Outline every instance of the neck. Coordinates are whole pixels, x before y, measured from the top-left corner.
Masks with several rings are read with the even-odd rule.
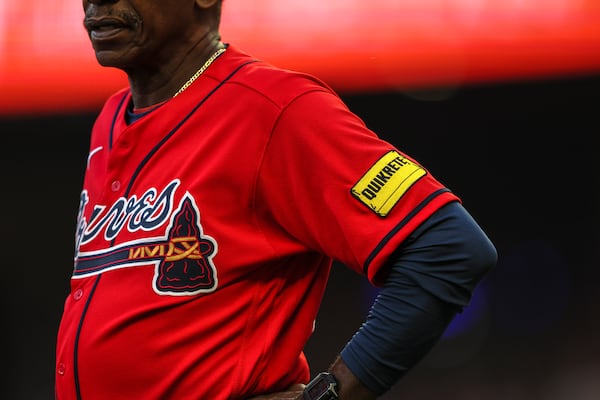
[[[226,48],[224,47],[218,47],[215,51],[195,73],[185,82],[173,96],[174,97],[180,94],[188,88],[212,63],[214,61],[224,52],[225,52]]]
[[[217,34],[205,36],[193,46],[186,51],[173,55],[162,64],[153,69],[128,70],[127,73],[132,94],[132,101],[135,108],[145,108],[165,101],[171,98],[183,88],[188,82],[209,60],[218,50],[225,47]]]

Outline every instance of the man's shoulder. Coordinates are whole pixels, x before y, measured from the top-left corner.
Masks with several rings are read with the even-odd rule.
[[[286,103],[299,96],[305,93],[316,91],[333,92],[333,90],[324,82],[318,78],[308,73],[279,67],[267,61],[255,58],[245,53],[234,47],[230,47],[231,52],[229,60],[236,66],[232,69],[232,73],[228,78],[228,84],[238,85],[260,96],[267,98],[276,103]]]

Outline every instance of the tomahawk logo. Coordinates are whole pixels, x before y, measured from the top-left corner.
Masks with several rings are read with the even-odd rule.
[[[216,241],[211,237],[203,233],[199,218],[199,213],[192,197],[187,192],[176,211],[170,213],[170,222],[163,237],[145,238],[122,244],[101,251],[83,252],[78,252],[76,257],[73,278],[81,278],[102,273],[106,271],[132,267],[153,265],[155,269],[153,284],[154,291],[159,294],[177,296],[211,292],[217,288],[218,281],[213,259],[217,251]],[[157,196],[163,199],[171,197]]]

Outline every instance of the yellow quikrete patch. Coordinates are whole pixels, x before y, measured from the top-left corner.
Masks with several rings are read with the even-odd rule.
[[[403,156],[398,151],[390,151],[377,161],[357,183],[352,188],[352,194],[359,200],[380,216],[386,216],[399,200],[416,181],[427,173],[422,167]]]

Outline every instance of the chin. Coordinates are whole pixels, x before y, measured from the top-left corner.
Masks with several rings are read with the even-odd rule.
[[[104,67],[112,67],[116,68],[123,69],[125,66],[121,57],[116,56],[112,54],[105,54],[108,52],[96,52],[96,59],[99,64]]]

